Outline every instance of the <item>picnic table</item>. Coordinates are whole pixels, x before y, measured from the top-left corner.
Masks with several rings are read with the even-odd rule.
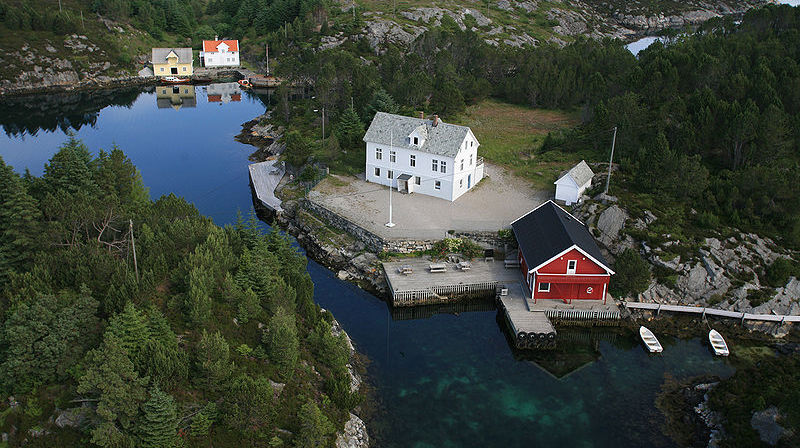
[[[429,268],[430,272],[433,273],[441,273],[446,272],[446,264],[444,263],[430,263]]]
[[[458,263],[458,266],[462,271],[466,271],[471,269],[471,263],[468,261],[462,261]]]
[[[401,265],[398,270],[399,270],[400,273],[405,275],[409,275],[413,273],[413,267],[410,265]]]

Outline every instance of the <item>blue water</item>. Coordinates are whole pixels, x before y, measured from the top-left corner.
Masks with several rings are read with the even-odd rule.
[[[679,378],[702,374],[731,375],[733,370],[725,361],[713,357],[700,340],[661,340],[665,347],[663,356],[647,355],[632,332],[620,331],[559,330],[564,342],[558,351],[527,355],[511,350],[494,311],[464,312],[458,315],[444,314],[417,320],[394,320],[384,302],[353,285],[338,280],[333,273],[310,260],[308,269],[315,285],[315,301],[333,312],[354,340],[358,350],[369,358],[368,377],[374,392],[366,421],[382,447],[476,447],[559,446],[600,447],[675,446],[659,431],[663,420],[653,403],[666,374]],[[233,141],[242,123],[264,112],[266,99],[256,96],[243,96],[242,101],[223,104],[208,103],[204,88],[196,88],[196,108],[158,109],[154,92],[138,92],[116,106],[90,105],[85,101],[65,101],[65,105],[26,112],[25,107],[0,108],[0,156],[22,173],[26,168],[36,175],[66,137],[64,132],[71,129],[95,151],[117,143],[138,166],[154,198],[172,191],[195,203],[203,214],[212,216],[219,225],[234,221],[237,210],[248,211],[252,203],[247,174],[247,157],[254,148]],[[26,100],[32,105],[46,98],[37,97]],[[6,135],[11,128],[25,132]],[[46,129],[36,129],[38,119]]]

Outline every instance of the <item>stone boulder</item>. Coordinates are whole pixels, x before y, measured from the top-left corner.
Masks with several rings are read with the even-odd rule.
[[[605,246],[610,247],[619,239],[619,233],[623,228],[628,217],[628,213],[618,205],[614,204],[603,211],[598,218],[596,226],[600,233],[599,241]]]
[[[55,420],[55,425],[59,428],[79,428],[84,426],[89,420],[91,413],[91,408],[88,406],[71,408],[60,411],[58,411]]]
[[[345,423],[344,431],[338,434],[335,444],[335,448],[365,448],[369,447],[369,437],[364,423],[359,417],[354,414],[350,413],[350,419]]]

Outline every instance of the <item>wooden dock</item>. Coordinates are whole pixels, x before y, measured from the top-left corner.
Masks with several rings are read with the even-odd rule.
[[[651,303],[637,302],[622,302],[623,306],[630,309],[639,309],[656,311],[656,315],[662,311],[677,312],[723,317],[739,319],[742,321],[749,320],[784,323],[789,322],[800,322],[800,316],[796,315],[784,315],[756,314],[711,308]]]
[[[250,182],[255,194],[256,199],[263,205],[273,212],[278,213],[282,213],[281,201],[274,194],[275,190],[285,173],[285,169],[283,163],[276,160],[254,163],[249,165]]]
[[[528,306],[526,287],[520,282],[498,286],[497,297],[504,314],[515,345],[518,349],[531,348],[547,348],[555,345],[556,331],[547,315],[544,311],[533,311]]]
[[[519,282],[522,278],[519,269],[505,268],[502,261],[494,261],[472,260],[468,271],[460,268],[458,262],[444,262],[444,269],[439,269],[440,261],[435,262],[436,268],[431,272],[431,261],[421,258],[411,258],[400,261],[382,263],[389,287],[394,307],[442,303],[469,297],[492,297],[498,284]]]

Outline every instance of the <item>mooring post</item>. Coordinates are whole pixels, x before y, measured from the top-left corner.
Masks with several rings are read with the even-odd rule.
[[[660,315],[660,311],[662,306],[662,304],[659,304],[657,310],[657,316]]]

